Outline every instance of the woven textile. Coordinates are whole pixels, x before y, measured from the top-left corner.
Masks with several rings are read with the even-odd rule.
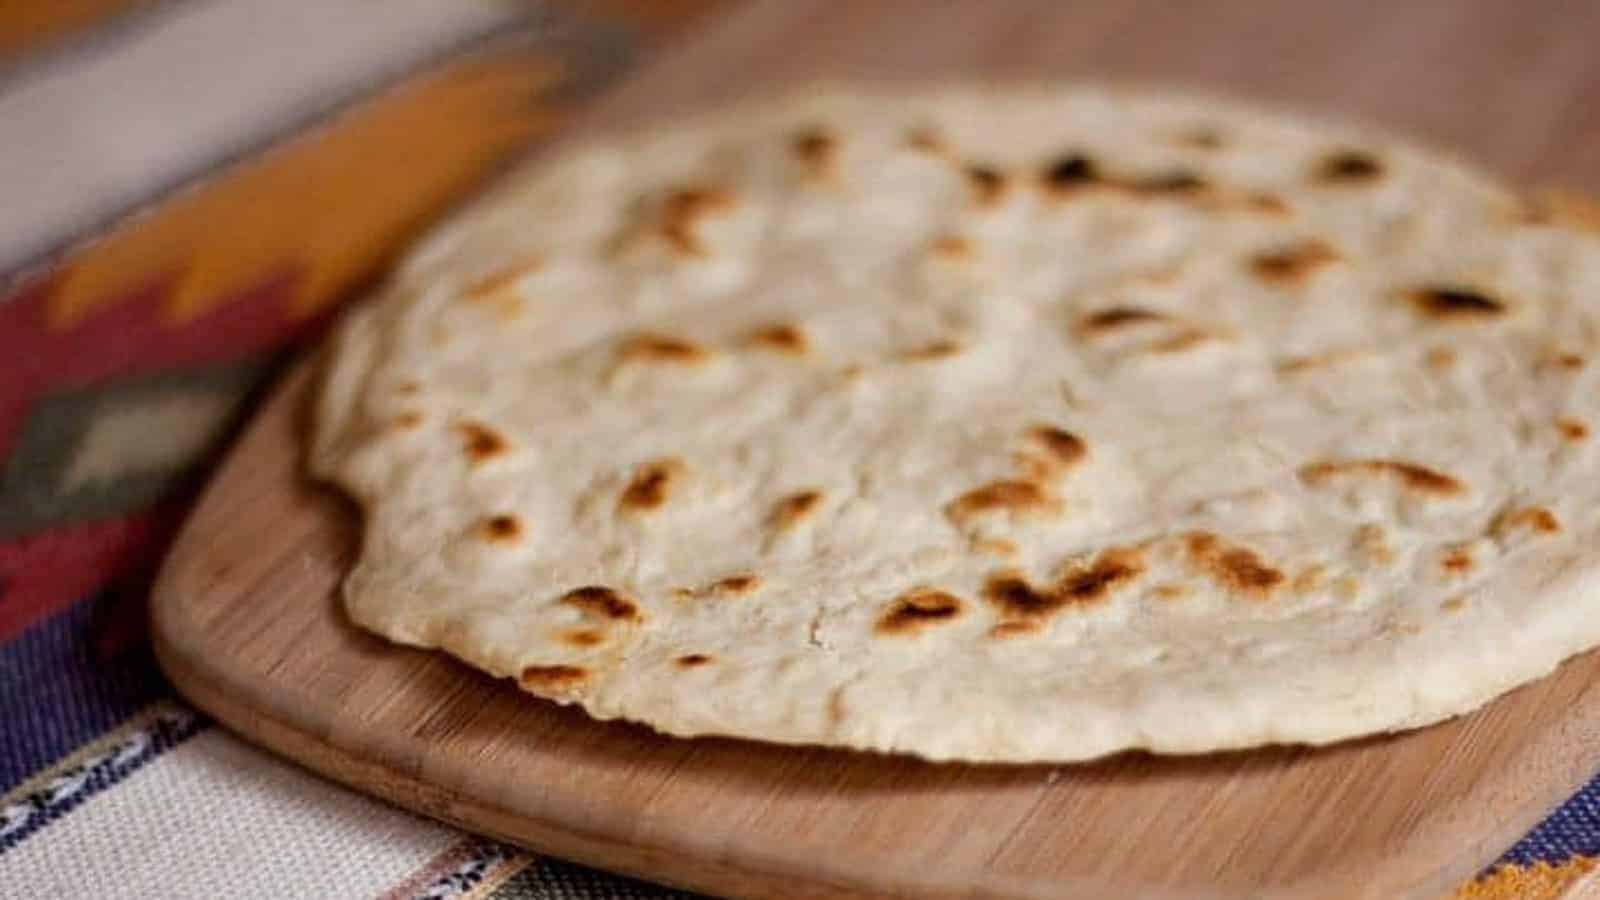
[[[38,62],[12,64],[0,73],[0,188],[12,199],[0,213],[0,259],[13,272],[0,296],[0,897],[327,897],[665,900],[692,895],[548,859],[457,831],[335,786],[239,741],[177,699],[155,668],[145,636],[145,591],[156,562],[213,461],[282,362],[317,336],[333,308],[419,224],[549,122],[535,95],[571,104],[624,68],[637,50],[627,35],[525,5],[387,3],[384,29],[364,29],[360,2],[282,2],[269,23],[240,0],[167,0],[133,26],[112,26]],[[1462,900],[1569,900],[1595,885],[1600,843],[1600,778],[1510,850],[1499,864],[1458,891]],[[186,95],[178,112],[141,81],[177,52],[190,79],[214,76],[222,86],[212,99]],[[332,190],[346,190],[337,208],[318,202]],[[260,66],[259,43],[269,43],[274,65]]]

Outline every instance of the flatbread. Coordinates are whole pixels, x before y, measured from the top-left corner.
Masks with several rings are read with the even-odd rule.
[[[1475,170],[1378,134],[1210,100],[1074,86],[917,92],[819,91],[566,148],[529,165],[417,247],[376,300],[355,310],[339,330],[321,399],[312,465],[364,507],[365,541],[343,593],[354,622],[399,643],[438,648],[538,695],[678,735],[718,734],[980,761],[1073,761],[1131,748],[1184,754],[1276,742],[1320,743],[1425,724],[1470,710],[1600,641],[1600,450],[1600,239],[1572,206],[1528,204]]]

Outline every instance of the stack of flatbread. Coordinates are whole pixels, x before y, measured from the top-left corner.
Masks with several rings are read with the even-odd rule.
[[[569,147],[533,164],[427,239],[339,332],[321,394],[312,468],[357,498],[367,517],[360,559],[344,586],[351,619],[396,642],[440,649],[536,694],[680,735],[719,734],[981,761],[1078,760],[1133,747],[1179,754],[1280,742],[1321,743],[1463,714],[1600,641],[1600,219],[1580,204],[1528,203],[1477,171],[1377,134],[1199,99],[1066,87],[887,95],[839,90],[727,111],[683,125]]]

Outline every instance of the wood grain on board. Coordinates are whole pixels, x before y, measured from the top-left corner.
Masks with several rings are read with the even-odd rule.
[[[1133,754],[1083,766],[975,767],[726,740],[677,741],[536,700],[435,654],[390,646],[350,627],[334,594],[360,532],[354,509],[301,477],[307,366],[285,385],[235,451],[174,548],[154,598],[154,635],[162,664],[187,696],[234,728],[322,772],[416,810],[564,857],[722,894],[756,897],[844,897],[1434,898],[1472,875],[1600,767],[1600,654],[1590,653],[1469,717],[1408,734],[1312,750],[1285,748],[1182,759]],[[805,1],[744,6],[693,33],[586,115],[588,128],[662,116],[815,78],[1084,77],[1196,87],[1365,119],[1450,147],[1516,180],[1600,187],[1600,5],[1544,3],[1310,4],[1239,0],[1190,5],[1135,0],[1113,3],[824,3]]]

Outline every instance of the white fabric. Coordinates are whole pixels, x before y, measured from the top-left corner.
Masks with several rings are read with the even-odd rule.
[[[109,790],[100,793],[0,858],[0,897],[69,898],[233,898],[372,897],[402,881],[460,839],[459,832],[350,792],[249,746],[224,731],[212,729],[157,758]]]

